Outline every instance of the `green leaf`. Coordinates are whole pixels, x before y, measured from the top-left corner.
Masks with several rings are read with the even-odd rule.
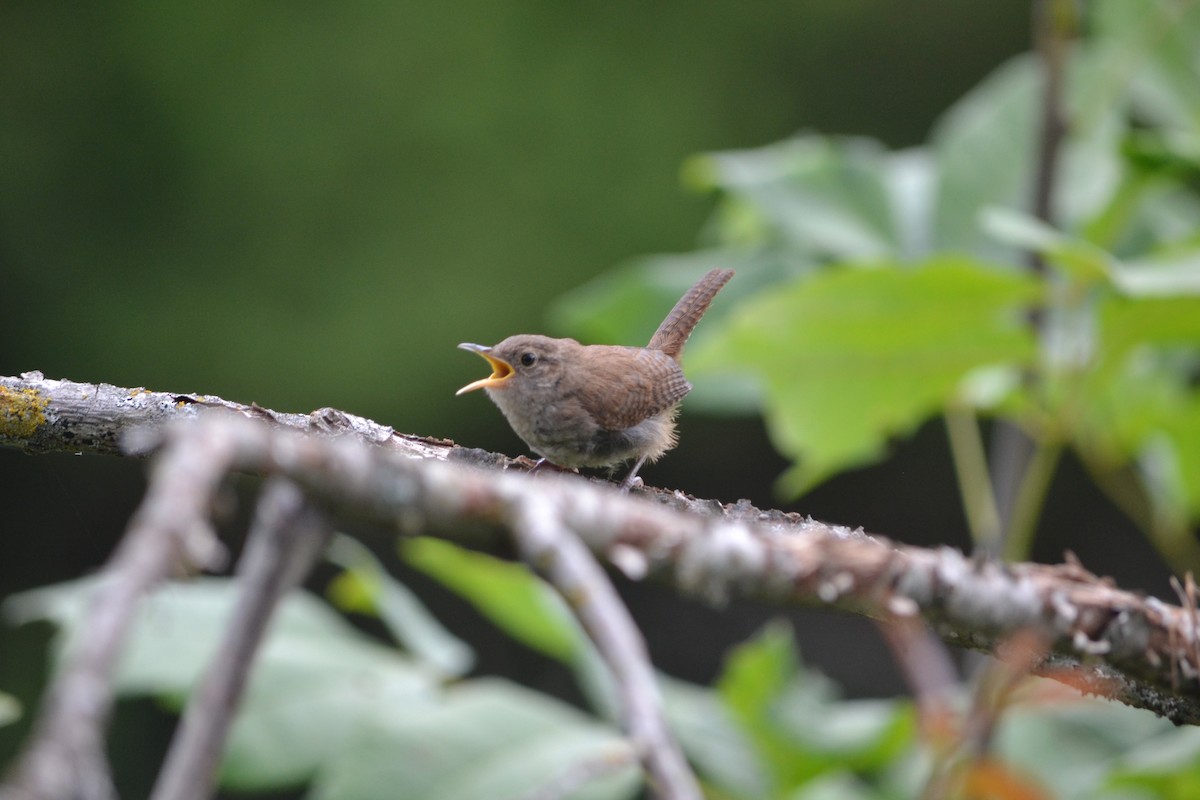
[[[1129,85],[1140,115],[1155,123],[1184,128],[1193,128],[1200,112],[1200,87],[1197,83],[1195,53],[1200,51],[1200,8],[1188,3],[1179,3],[1172,0],[1101,0],[1096,3],[1092,17],[1096,38],[1108,48],[1110,63],[1117,62],[1122,69],[1109,68],[1116,78]]]
[[[1126,261],[1118,266],[1115,276],[1116,285],[1127,296],[1140,297],[1200,296],[1200,251],[1190,251]]]
[[[1200,519],[1200,394],[1192,392],[1185,405],[1174,415],[1163,423],[1163,433],[1172,442],[1172,451],[1168,457],[1171,462],[1168,466],[1169,472],[1165,479],[1172,482],[1170,489],[1172,496],[1180,498],[1189,518],[1193,520]],[[1186,535],[1191,535],[1189,530]]]
[[[253,675],[237,719],[231,731],[221,775],[224,785],[243,790],[262,790],[305,781],[351,755],[360,731],[378,717],[398,712],[409,713],[440,703],[436,677],[391,650],[366,642],[339,641],[335,638],[291,642],[273,638],[261,655],[261,661]]]
[[[231,731],[221,778],[226,785],[248,791],[302,783],[342,756],[366,719],[393,714],[395,709],[412,710],[437,700],[438,682],[432,674],[390,649],[377,644],[355,630],[314,596],[299,591],[287,597],[275,616],[248,683],[242,705]],[[123,655],[115,684],[121,693],[156,695],[178,708],[208,665],[233,608],[238,586],[228,579],[203,578],[185,584],[169,583],[142,601],[133,635]],[[98,583],[90,579],[33,590],[16,596],[6,603],[22,619],[50,619],[63,627],[62,647],[71,648]]]
[[[781,619],[767,624],[756,637],[734,648],[727,657],[723,671],[717,685],[722,697],[739,720],[757,720],[766,715],[774,703],[797,676],[800,667],[790,626]],[[829,690],[823,687],[822,693]]]
[[[659,683],[662,690],[668,722],[690,762],[708,783],[735,797],[764,797],[767,791],[767,779],[748,738],[719,694],[710,688],[696,685],[660,674]]]
[[[717,689],[733,716],[753,746],[767,773],[774,792],[798,785],[820,772],[822,768],[810,755],[801,750],[780,723],[775,713],[777,704],[799,674],[800,668],[790,627],[783,621],[768,624],[756,638],[733,649],[727,657],[725,667],[717,683]]]
[[[1099,312],[1099,323],[1103,358],[1110,360],[1124,357],[1130,348],[1148,345],[1200,345],[1200,297],[1132,298],[1111,297],[1106,300]]]
[[[600,725],[563,704],[526,689],[499,680],[487,679],[465,683],[448,690],[439,704],[417,708],[392,709],[392,713],[376,715],[371,726],[363,729],[346,758],[321,773],[310,796],[314,800],[376,800],[401,797],[411,800],[451,800],[455,798],[524,798],[553,785],[580,787],[575,791],[550,793],[555,797],[600,800],[634,797],[641,785],[640,774],[632,747],[612,729]]]
[[[1144,742],[1162,744],[1175,734],[1175,730],[1170,723],[1139,710],[1111,702],[1084,698],[1068,699],[1060,702],[1018,706],[1008,709],[1000,720],[995,741],[996,754],[1012,767],[1030,775],[1050,790],[1050,795],[1065,800],[1089,800],[1106,796],[1101,792],[1120,755]]]
[[[987,367],[1021,368],[1031,362],[1035,347],[1021,312],[1040,297],[1040,284],[1028,275],[998,270],[968,259],[946,257],[912,268],[843,269],[785,285],[742,303],[708,347],[692,351],[692,368],[701,379],[709,371],[748,371],[765,386],[768,429],[779,450],[800,461],[785,477],[784,489],[796,495],[839,470],[880,457],[890,437],[910,432],[929,416],[953,402],[965,402],[963,383],[974,371]]]
[[[500,680],[467,682],[445,691],[431,672],[358,633],[316,598],[297,592],[280,608],[254,669],[228,741],[221,776],[223,786],[241,791],[263,791],[315,781],[315,796],[347,798],[406,797],[520,797],[553,780],[579,780],[581,791],[564,796],[601,799],[632,797],[641,781],[631,746],[614,730],[559,702]],[[118,690],[127,694],[155,694],[178,707],[208,662],[237,595],[235,583],[221,579],[201,579],[189,584],[170,584],[146,599],[117,679]],[[5,605],[24,619],[50,618],[63,625],[67,640],[75,636],[97,583],[90,579],[18,594]]]
[[[1155,509],[1157,521],[1165,526],[1159,534],[1190,539],[1192,535],[1188,521],[1200,518],[1200,393],[1190,383],[1190,375],[1200,357],[1197,347],[1182,351],[1125,344],[1130,350],[1107,360],[1081,384],[1079,402],[1082,411],[1076,416],[1074,432],[1078,448],[1112,471],[1134,461],[1139,467],[1137,472]]]
[[[22,710],[20,702],[13,696],[4,692],[0,692],[0,727],[10,724],[20,718],[22,714]]]
[[[370,551],[354,539],[338,534],[334,538],[327,552],[327,558],[345,569],[330,585],[328,591],[330,597],[341,609],[374,614],[381,619],[395,638],[419,659],[448,677],[461,676],[471,669],[475,657],[472,649],[438,622],[411,591],[388,573]]]
[[[743,217],[748,213],[759,220],[756,228],[764,233],[763,239],[784,241],[799,255],[847,260],[892,258],[900,255],[900,243],[889,185],[884,179],[889,155],[877,142],[865,139],[832,139],[808,134],[754,150],[720,152],[697,157],[688,168],[688,174],[703,176],[725,192],[737,211],[737,230],[748,229]],[[726,241],[741,243],[742,237],[726,236]]]
[[[1191,248],[1177,252],[1119,262],[1104,250],[1082,239],[1067,235],[1024,213],[997,207],[984,209],[981,219],[982,228],[999,241],[1011,246],[1040,254],[1076,283],[1081,285],[1108,284],[1128,297],[1171,297],[1200,295],[1200,251]]]
[[[593,645],[558,593],[521,564],[498,559],[431,538],[401,540],[399,545],[401,556],[411,565],[439,581],[474,605],[478,611],[514,639],[535,650],[570,666],[594,709],[605,718],[615,718],[617,706],[611,674]]]
[[[1021,55],[1002,65],[947,111],[937,123],[932,140],[938,171],[934,242],[934,250],[967,252],[979,257],[1015,263],[1020,254],[987,240],[978,217],[988,207],[1023,209],[1029,206],[1037,157],[1036,149],[1042,80],[1039,66],[1031,55]],[[1071,119],[1071,134],[1063,141],[1055,188],[1055,211],[1067,231],[1104,210],[1121,185],[1121,161],[1116,150],[1126,127],[1119,113],[1124,108],[1111,83],[1111,70],[1086,49],[1079,49],[1068,63],[1065,100]]]
[[[999,251],[983,239],[977,220],[979,212],[986,206],[1024,207],[1028,181],[1031,172],[1037,84],[1035,66],[1029,57],[1020,57],[1012,60],[991,74],[945,113],[935,127],[932,142],[938,165],[937,193],[935,203],[935,248],[978,253],[991,257],[1010,258],[1011,252]]]
[[[1195,728],[1182,728],[1150,738],[1131,750],[1122,754],[1108,780],[1108,785],[1114,788],[1143,789],[1152,793],[1154,797],[1169,800],[1188,800],[1200,795],[1200,731]]]
[[[884,800],[888,795],[871,787],[848,771],[833,772],[820,776],[807,784],[801,790],[788,794],[788,800]]]
[[[980,219],[982,229],[998,240],[1013,247],[1041,254],[1053,266],[1058,267],[1063,274],[1079,285],[1108,284],[1113,281],[1114,259],[1102,249],[1082,240],[1062,233],[1046,223],[1024,213],[1001,207],[990,207],[983,210]]]
[[[781,723],[797,741],[803,743],[805,748],[857,771],[882,770],[912,747],[917,731],[915,713],[908,704],[890,700],[844,700],[837,702],[823,701],[818,709],[806,696],[792,693],[785,698],[778,712]],[[814,717],[820,721],[813,724]]]
[[[731,651],[716,689],[748,740],[776,797],[801,786],[816,786],[852,771],[861,775],[882,775],[899,761],[910,759],[916,732],[915,716],[908,703],[881,700],[839,701],[833,685],[819,673],[801,667],[787,622],[770,623],[758,636]],[[822,790],[807,787],[819,797]]]
[[[562,662],[573,663],[588,640],[560,597],[525,566],[464,549],[448,542],[426,537],[402,540],[399,544],[400,553],[407,563],[439,581],[474,605],[478,611],[516,640],[541,653]]]

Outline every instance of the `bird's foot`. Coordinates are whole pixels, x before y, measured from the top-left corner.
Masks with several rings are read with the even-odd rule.
[[[620,490],[622,494],[627,494],[633,489],[642,489],[645,485],[641,477],[637,476],[633,476],[632,479],[627,478],[626,480],[622,482]]]
[[[644,483],[637,473],[646,459],[643,455],[634,465],[622,483],[619,491],[623,494],[629,493],[631,489],[644,487]]]

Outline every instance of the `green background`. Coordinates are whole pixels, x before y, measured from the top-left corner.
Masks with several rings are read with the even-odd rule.
[[[524,448],[482,395],[454,398],[454,389],[483,375],[483,362],[454,348],[459,341],[494,342],[514,332],[570,333],[549,328],[546,311],[556,298],[630,258],[696,247],[712,202],[681,187],[680,166],[696,152],[758,146],[803,130],[871,135],[896,148],[922,142],[936,116],[1004,59],[1028,47],[1028,4],[918,0],[820,0],[788,3],[335,3],[72,4],[25,2],[0,5],[0,375],[41,369],[48,377],[209,394],[292,412],[332,406],[409,431],[518,455]],[[142,490],[142,465],[113,459],[25,456],[0,450],[0,502],[9,523],[0,541],[0,595],[83,574],[109,554]],[[941,425],[932,423],[885,465],[839,477],[789,508],[911,541],[966,545]],[[724,499],[777,505],[770,486],[786,465],[770,448],[758,420],[698,417],[685,407],[679,450],[644,473],[648,482]],[[622,586],[649,635],[654,662],[675,675],[708,681],[727,646],[756,630],[768,609],[700,609],[651,586]],[[1130,572],[1147,548],[1068,463],[1052,489],[1038,553],[1059,558],[1064,519],[1092,536],[1073,545],[1088,566],[1132,586],[1161,585],[1161,575]],[[877,639],[853,639],[868,623],[824,614],[801,630],[800,648],[856,694],[884,694],[900,685],[872,667],[889,659]],[[571,681],[445,599],[484,658],[480,666],[562,694]],[[36,697],[42,629],[0,629],[0,689]],[[0,765],[24,730],[0,728]],[[417,589],[436,596],[432,584],[410,575]]]
[[[936,113],[1027,40],[1023,5],[944,2],[689,3],[235,4],[6,4],[0,16],[0,243],[4,285],[0,309],[0,370],[8,374],[37,368],[52,377],[213,394],[294,411],[332,405],[410,430],[515,450],[496,415],[477,398],[453,400],[453,389],[478,375],[480,362],[453,349],[460,340],[491,342],[514,332],[547,330],[543,312],[554,298],[631,256],[693,248],[710,205],[680,188],[682,160],[702,150],[759,145],[802,129],[873,134],[897,146],[920,141]]]

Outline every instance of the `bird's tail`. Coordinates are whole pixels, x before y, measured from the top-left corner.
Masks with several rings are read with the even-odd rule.
[[[690,335],[716,295],[733,276],[735,271],[727,269],[715,269],[710,271],[692,286],[677,303],[652,337],[649,343],[648,348],[659,350],[678,360]]]

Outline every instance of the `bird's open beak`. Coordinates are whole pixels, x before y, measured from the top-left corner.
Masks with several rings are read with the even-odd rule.
[[[470,343],[460,343],[458,348],[476,353],[488,361],[493,371],[489,377],[475,381],[457,390],[456,395],[461,395],[468,392],[483,388],[494,388],[500,386],[515,373],[513,367],[508,363],[491,355],[492,347]]]

